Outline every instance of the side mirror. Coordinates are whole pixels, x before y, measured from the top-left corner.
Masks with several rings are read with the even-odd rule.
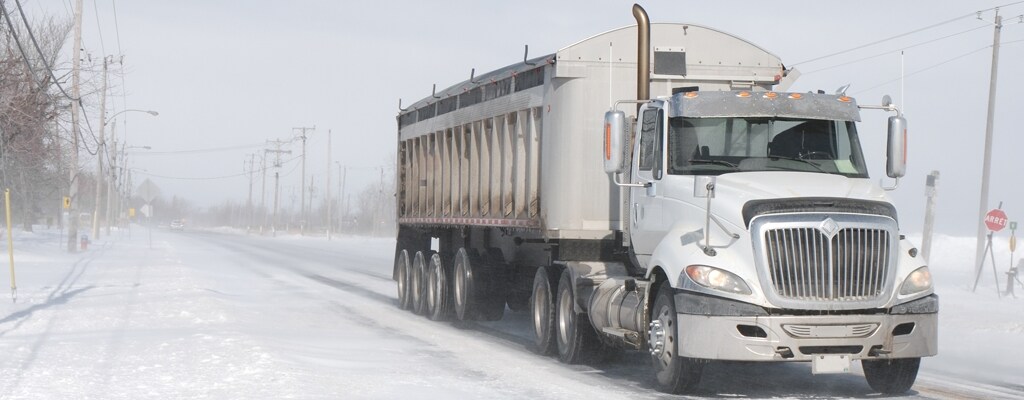
[[[905,176],[907,156],[907,122],[905,118],[901,116],[893,116],[888,118],[888,135],[887,164],[886,168],[887,174],[890,178],[899,178]]]
[[[625,161],[625,153],[628,142],[628,130],[624,111],[607,111],[604,117],[604,169],[607,174],[618,174],[624,172],[626,168]]]

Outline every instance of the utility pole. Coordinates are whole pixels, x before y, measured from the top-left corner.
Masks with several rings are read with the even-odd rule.
[[[995,18],[992,59],[990,78],[990,86],[988,104],[986,129],[981,190],[979,205],[978,230],[976,246],[976,275],[981,272],[985,249],[986,226],[984,220],[988,207],[989,182],[991,165],[991,153],[993,130],[993,125],[997,83],[998,61],[1002,23],[1002,17],[998,15],[998,7],[995,12]]]
[[[264,153],[261,157],[261,169],[262,179],[261,190],[260,211],[262,214],[261,218],[260,233],[264,233],[264,228],[266,224],[267,213],[265,204],[266,188],[266,150],[264,150]]]
[[[102,160],[103,160],[105,149],[105,121],[106,115],[105,104],[107,88],[107,77],[108,59],[104,55],[103,62],[103,74],[100,105],[100,131],[96,153],[97,167],[95,178],[95,197],[93,218],[92,231],[92,237],[99,240],[100,228],[100,207],[104,177]]]
[[[339,183],[339,206],[341,214],[341,223],[339,223],[339,232],[343,224],[344,220],[347,215],[348,208],[346,204],[345,189],[345,184],[347,173],[347,167],[343,167],[340,162],[338,163],[339,173],[341,176],[341,180]]]
[[[254,153],[250,155],[248,168],[249,176],[249,186],[247,206],[247,235],[251,231],[254,213],[253,208],[252,191],[253,193],[253,180],[254,168],[253,170],[254,159],[256,154]]]
[[[109,238],[111,229],[112,219],[115,221],[119,218],[119,212],[115,214],[114,207],[114,198],[117,192],[117,155],[118,151],[116,131],[116,125],[112,125],[111,140],[112,144],[110,153],[111,161],[109,166],[106,204],[105,223],[106,233]]]
[[[80,97],[80,78],[81,48],[82,14],[83,0],[76,0],[74,20],[73,65],[72,76],[72,138],[71,161],[69,166],[70,174],[70,181],[69,196],[71,200],[69,211],[69,224],[67,250],[75,253],[79,222],[78,209],[78,162],[79,136],[80,132],[79,117],[81,104]]]
[[[280,158],[281,154],[290,154],[291,150],[281,150],[281,147],[287,142],[279,140],[269,141],[267,143],[272,143],[275,147],[275,149],[266,149],[264,153],[274,153],[275,157],[274,168],[275,168],[274,179],[274,190],[273,215],[271,223],[271,229],[272,235],[276,236],[277,219],[279,199],[279,170],[281,166]]]
[[[922,239],[922,255],[925,260],[930,260],[930,252],[932,241],[932,236],[934,228],[934,218],[935,198],[937,194],[936,188],[939,176],[939,171],[932,171],[928,176],[926,182],[926,188],[925,192],[927,199],[925,213],[925,218]]]
[[[306,133],[307,131],[311,130],[315,131],[315,125],[312,127],[294,127],[293,130],[298,130],[301,132],[300,137],[302,141],[302,168],[301,187],[300,192],[302,196],[300,206],[300,234],[304,234],[306,219],[305,196],[306,157],[306,141],[308,137]]]
[[[331,192],[331,158],[332,153],[331,140],[332,133],[330,129],[328,130],[327,163],[327,175],[325,187],[326,200],[327,214],[326,218],[327,240],[331,240],[332,221]]]
[[[308,191],[309,191],[308,207],[306,208],[310,214],[314,213],[313,212],[313,200],[315,191],[314,186],[315,188],[315,175],[311,175],[310,178],[309,187]],[[313,225],[311,221],[307,223],[310,227]],[[309,217],[312,219],[312,216]]]

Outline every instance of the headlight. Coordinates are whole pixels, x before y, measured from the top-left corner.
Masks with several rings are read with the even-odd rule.
[[[926,267],[921,267],[912,272],[905,280],[900,290],[900,295],[909,295],[921,292],[932,288],[932,281],[929,269]]]
[[[691,280],[700,285],[705,287],[730,293],[749,295],[751,291],[745,282],[740,278],[734,274],[717,268],[700,265],[690,265],[685,270],[687,275]]]

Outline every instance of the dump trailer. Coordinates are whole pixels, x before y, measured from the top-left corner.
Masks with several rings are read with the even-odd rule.
[[[813,373],[845,373],[859,359],[870,387],[882,393],[905,393],[914,383],[921,357],[937,354],[937,303],[926,262],[900,232],[896,210],[883,187],[869,179],[856,126],[863,108],[889,112],[887,138],[880,127],[868,127],[868,140],[888,140],[886,174],[897,181],[906,168],[906,121],[887,97],[877,106],[860,105],[846,94],[777,92],[789,73],[777,56],[744,39],[699,24],[649,23],[643,8],[633,6],[637,24],[602,33],[551,53],[478,75],[438,91],[402,110],[397,117],[397,244],[394,269],[400,307],[436,320],[497,320],[506,310],[531,312],[535,351],[577,364],[618,348],[649,352],[658,388],[676,394],[696,387],[705,364],[719,360],[812,363]]]

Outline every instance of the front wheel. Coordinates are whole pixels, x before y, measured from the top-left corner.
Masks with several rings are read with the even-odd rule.
[[[875,390],[884,394],[899,394],[907,392],[913,385],[916,379],[920,363],[920,358],[906,358],[902,359],[878,360],[862,360],[862,365],[866,379],[870,387]]]
[[[699,383],[703,370],[704,364],[695,359],[680,356],[677,350],[684,345],[678,342],[678,321],[674,299],[673,290],[666,280],[659,288],[652,312],[652,317],[648,335],[648,341],[658,389],[666,393],[679,394],[692,390]]]

